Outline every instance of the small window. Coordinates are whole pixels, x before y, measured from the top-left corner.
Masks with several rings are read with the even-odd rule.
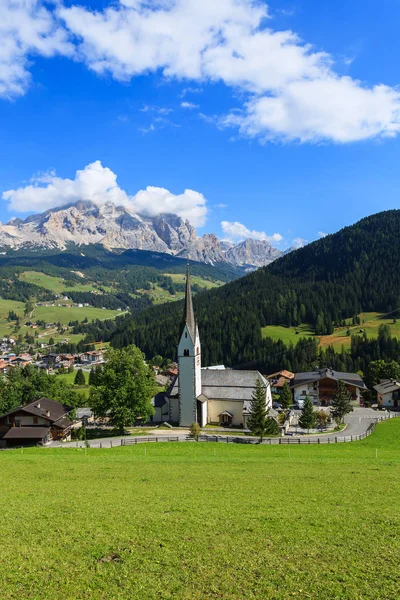
[[[33,422],[34,424],[38,424],[38,417],[36,416],[33,417]]]
[[[189,356],[189,349],[184,349],[184,356],[187,357]]]
[[[199,347],[197,347],[196,350],[196,355],[199,355],[200,351],[199,352]]]
[[[185,338],[187,338],[187,332],[185,332]]]

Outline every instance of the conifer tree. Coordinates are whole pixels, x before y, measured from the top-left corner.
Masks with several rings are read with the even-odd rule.
[[[293,405],[293,400],[292,393],[287,382],[285,382],[280,395],[279,404],[280,404],[282,408],[287,409],[292,403]]]
[[[300,417],[298,422],[300,427],[308,430],[315,427],[316,423],[316,414],[315,414],[312,402],[309,396],[306,396]]]
[[[266,391],[260,379],[257,379],[256,385],[250,403],[250,416],[248,419],[248,427],[253,434],[259,436],[261,442],[266,432],[267,422],[266,397]]]
[[[343,420],[345,415],[353,411],[353,407],[351,403],[351,393],[347,389],[346,385],[343,380],[339,380],[337,386],[337,390],[335,394],[332,399],[331,406],[331,412],[332,416],[339,425]]]
[[[82,369],[78,369],[75,376],[74,383],[75,385],[79,385],[81,386],[86,384],[86,381],[85,376]]]

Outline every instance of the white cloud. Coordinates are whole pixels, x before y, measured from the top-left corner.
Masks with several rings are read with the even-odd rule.
[[[297,249],[302,247],[308,243],[308,240],[298,237],[294,239],[293,238],[292,243],[293,247]]]
[[[395,136],[400,130],[400,93],[398,89],[382,85],[370,86],[349,77],[341,77],[334,72],[334,60],[329,54],[315,50],[291,31],[276,31],[265,27],[265,20],[269,17],[266,4],[257,0],[167,0],[152,5],[145,1],[125,0],[96,13],[80,6],[60,7],[58,13],[72,33],[79,38],[79,57],[98,74],[109,73],[117,79],[128,80],[135,75],[160,70],[166,77],[197,81],[219,81],[246,92],[248,96],[241,113],[232,113],[219,122],[224,125],[237,127],[243,135],[269,140],[298,140],[305,142],[333,141],[341,143],[377,137]],[[274,22],[271,18],[268,23],[272,27]]]
[[[269,236],[264,232],[256,231],[248,229],[246,226],[239,222],[222,221],[221,226],[223,231],[226,235],[229,240],[234,241],[245,240],[243,239],[251,238],[259,240],[267,241],[271,243],[275,243],[280,242],[283,238],[281,234],[275,233]]]
[[[220,203],[215,205],[215,208],[224,209],[228,207],[228,205],[224,203]]]
[[[394,137],[400,132],[400,89],[380,84],[374,85],[346,76],[338,75],[334,67],[334,58],[326,52],[316,50],[291,30],[279,31],[273,29],[274,23],[263,0],[118,0],[97,11],[75,4],[62,5],[61,0],[44,5],[35,0],[0,0],[0,96],[10,97],[23,94],[29,84],[29,60],[37,55],[50,57],[56,54],[70,56],[85,63],[89,68],[100,75],[108,74],[118,80],[127,81],[136,76],[151,72],[189,83],[181,95],[195,92],[206,82],[221,82],[241,92],[239,109],[218,119],[219,126],[234,127],[243,135],[266,141],[272,140],[317,143],[321,141],[344,143],[374,138]],[[167,115],[170,109],[158,108],[159,114]]]
[[[166,212],[174,213],[189,221],[193,226],[200,226],[204,225],[207,213],[206,199],[201,193],[188,189],[181,194],[176,195],[166,189],[157,187],[148,187],[131,196],[118,186],[116,174],[107,167],[103,167],[100,161],[96,161],[77,171],[74,179],[61,179],[53,172],[38,176],[32,179],[29,185],[3,192],[2,198],[9,203],[9,209],[18,212],[41,212],[51,208],[58,207],[81,200],[88,200],[100,204],[110,202],[116,205],[122,205],[133,212],[151,216]]]
[[[75,48],[68,42],[66,30],[56,22],[52,13],[39,2],[32,0],[0,0],[0,97],[10,98],[24,94],[30,83],[29,59],[37,55],[48,57],[60,54],[69,56],[73,54]]]
[[[199,108],[199,105],[191,102],[183,101],[180,106],[183,108],[191,110]]]
[[[318,231],[318,236],[322,238],[326,237],[328,234],[322,231]]]

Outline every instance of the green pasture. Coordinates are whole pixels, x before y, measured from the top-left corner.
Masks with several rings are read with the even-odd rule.
[[[76,282],[75,286],[67,287],[64,279],[59,277],[51,276],[40,272],[32,271],[25,271],[20,274],[19,279],[26,282],[31,283],[49,290],[57,294],[61,294],[63,292],[74,291],[89,292],[97,288],[92,283],[80,283]]]
[[[399,564],[400,556],[400,419],[379,424],[375,433],[364,441],[350,444],[280,446],[207,443],[154,443],[111,449],[30,449],[0,452],[2,526],[0,530],[0,582],[2,599],[53,600],[55,596],[68,600],[156,600],[235,600],[286,600],[290,598],[320,600],[394,600],[400,596]]]
[[[307,325],[304,324],[298,327],[294,327],[276,326],[272,325],[262,328],[262,337],[264,338],[268,337],[273,339],[275,342],[280,340],[287,345],[291,343],[295,344],[300,339],[306,337],[314,337],[315,335],[314,331]]]
[[[73,306],[68,307],[58,306],[37,306],[34,310],[33,318],[43,320],[50,323],[54,322],[57,323],[67,324],[71,321],[82,321],[86,318],[90,321],[94,319],[98,319],[102,320],[114,318],[124,313],[119,311],[90,307],[81,307],[81,308]]]
[[[2,337],[6,335],[8,336],[12,335],[12,331],[15,324],[15,322],[10,322],[6,319],[10,311],[14,311],[19,316],[23,317],[24,312],[25,304],[22,302],[7,300],[0,298],[0,336]]]
[[[336,328],[332,335],[318,336],[320,347],[333,346],[339,349],[342,346],[349,349],[351,342],[351,336],[356,335],[363,335],[364,331],[368,338],[375,338],[378,336],[379,328],[382,324],[389,326],[392,336],[396,337],[400,337],[400,319],[395,324],[393,316],[375,312],[366,312],[359,315],[361,321],[361,325],[347,325],[346,327]],[[296,344],[301,337],[316,337],[313,330],[308,324],[304,324],[297,327],[289,327],[278,325],[272,325],[261,328],[262,338],[270,337],[275,341],[281,340],[287,345],[291,343]],[[349,330],[350,335],[347,334]]]
[[[220,281],[212,281],[207,279],[203,279],[203,278],[199,276],[191,275],[190,277],[192,285],[196,284],[200,287],[205,289],[209,289],[222,286],[224,283]],[[171,274],[166,273],[165,275],[171,278],[174,283],[186,283],[186,275],[177,273]]]

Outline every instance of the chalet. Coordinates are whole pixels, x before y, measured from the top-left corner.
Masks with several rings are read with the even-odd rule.
[[[19,446],[41,444],[47,444],[53,440],[68,441],[71,439],[71,430],[77,424],[68,417],[69,413],[72,409],[59,402],[46,398],[42,398],[23,406],[20,406],[0,417],[0,432],[1,440],[6,442],[8,446],[18,445]]]
[[[321,406],[329,406],[336,392],[338,380],[342,380],[345,383],[348,390],[351,393],[353,404],[360,404],[361,394],[367,388],[360,375],[353,373],[348,373],[335,371],[329,368],[325,368],[317,371],[300,373],[296,373],[291,384],[294,394],[294,400],[296,405],[302,406],[306,397],[310,397],[314,405]]]
[[[272,374],[266,377],[270,383],[272,392],[279,394],[286,383],[290,385],[291,381],[293,380],[295,376],[292,372],[285,370],[280,371]]]
[[[85,363],[85,362],[90,364],[101,363],[103,362],[104,355],[102,350],[94,350],[92,351],[88,351],[81,355],[81,361]]]
[[[396,409],[400,408],[400,380],[381,380],[379,384],[373,387],[377,394],[378,406],[382,408]]]

